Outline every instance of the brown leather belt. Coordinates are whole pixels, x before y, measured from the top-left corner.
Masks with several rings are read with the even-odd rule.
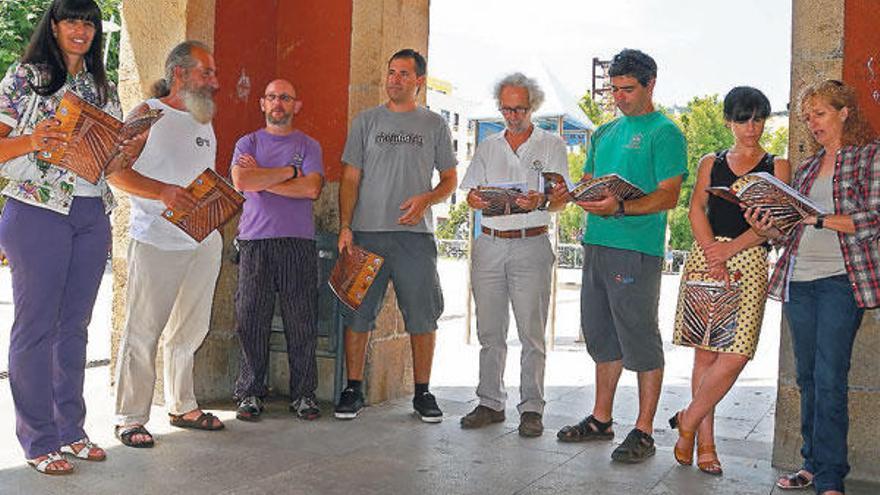
[[[481,229],[483,234],[506,239],[515,239],[531,237],[546,234],[548,229],[547,226],[542,226],[523,229],[507,230],[497,230],[482,226]]]

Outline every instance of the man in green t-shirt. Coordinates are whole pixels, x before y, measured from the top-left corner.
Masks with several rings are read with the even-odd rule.
[[[587,212],[581,300],[581,325],[589,353],[596,364],[596,395],[592,413],[579,423],[562,428],[557,435],[560,441],[610,440],[614,437],[611,414],[616,387],[623,368],[638,372],[639,414],[634,428],[612,454],[612,460],[632,463],[641,462],[655,453],[652,425],[660,395],[664,362],[657,317],[667,212],[676,205],[682,182],[687,174],[686,140],[673,121],[654,109],[652,97],[658,67],[651,57],[638,50],[625,49],[613,58],[609,71],[615,104],[624,115],[596,129],[583,171],[586,177],[599,177],[614,173],[642,189],[647,194],[640,199],[624,201],[610,195],[598,201],[576,203]]]

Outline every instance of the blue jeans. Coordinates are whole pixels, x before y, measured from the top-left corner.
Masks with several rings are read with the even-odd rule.
[[[801,421],[803,468],[814,474],[814,485],[817,493],[832,490],[844,491],[844,479],[850,468],[847,459],[848,405],[848,375],[854,339],[864,313],[856,304],[850,282],[846,274],[812,281],[790,283],[790,301],[782,306],[790,328],[796,365],[797,382],[801,399]]]

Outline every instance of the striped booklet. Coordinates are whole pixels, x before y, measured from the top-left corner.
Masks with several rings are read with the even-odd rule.
[[[178,227],[199,243],[204,240],[210,233],[230,220],[241,208],[245,200],[243,196],[233,188],[230,184],[211,169],[205,169],[186,189],[197,198],[196,206],[189,211],[167,209],[162,213],[164,218]]]
[[[600,201],[610,194],[620,200],[629,200],[641,198],[646,195],[644,191],[619,175],[614,173],[599,177],[583,180],[575,184],[570,184],[560,173],[546,172],[541,174],[545,184],[545,193],[547,193],[558,184],[565,184],[573,201]]]
[[[353,244],[349,249],[342,250],[329,278],[329,286],[340,301],[353,310],[358,309],[384,263],[385,258]]]
[[[764,172],[758,172],[745,175],[736,180],[730,187],[709,187],[707,191],[728,201],[747,207],[756,207],[769,212],[772,224],[787,236],[804,218],[821,214],[828,214],[825,210],[800,193],[771,174]]]
[[[151,109],[125,122],[119,120],[87,102],[71,91],[66,91],[53,117],[59,122],[58,132],[64,133],[67,145],[53,150],[40,152],[38,158],[42,161],[68,169],[92,184],[96,184],[103,173],[109,174],[119,167],[112,164],[120,157],[119,146],[124,140],[136,137],[148,129],[162,117],[162,110]]]

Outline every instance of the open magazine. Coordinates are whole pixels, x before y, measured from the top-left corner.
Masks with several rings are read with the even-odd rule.
[[[772,224],[782,232],[787,235],[806,217],[827,213],[824,209],[788,185],[771,174],[764,172],[757,172],[742,176],[729,187],[713,187],[707,188],[708,192],[731,202],[749,207],[757,207],[769,212]]]
[[[519,206],[516,202],[516,198],[527,198],[527,183],[521,183],[511,182],[509,183],[494,183],[484,186],[479,186],[477,189],[479,195],[483,200],[488,202],[490,205],[482,210],[483,217],[492,217],[496,216],[527,213],[530,211]]]
[[[353,244],[349,249],[342,250],[336,264],[331,272],[328,282],[331,289],[341,302],[353,310],[358,310],[369,288],[375,280],[376,276],[384,262],[384,258]]]
[[[212,169],[205,169],[186,189],[197,198],[195,208],[187,211],[170,209],[166,209],[163,213],[164,218],[174,224],[198,242],[204,240],[211,232],[231,219],[241,208],[246,199]]]
[[[102,173],[110,174],[120,167],[113,165],[120,156],[119,146],[124,140],[136,137],[148,129],[162,117],[162,110],[152,109],[125,122],[119,120],[87,102],[72,92],[67,91],[62,98],[54,117],[60,124],[58,131],[64,133],[67,146],[50,151],[42,151],[38,157],[42,161],[66,168],[91,183],[96,184]]]
[[[641,198],[646,195],[640,188],[618,175],[613,173],[608,175],[582,180],[573,185],[561,175],[553,172],[543,172],[542,177],[545,184],[545,193],[547,193],[558,184],[565,184],[568,191],[574,201],[600,201],[610,194],[621,200],[629,200]]]

